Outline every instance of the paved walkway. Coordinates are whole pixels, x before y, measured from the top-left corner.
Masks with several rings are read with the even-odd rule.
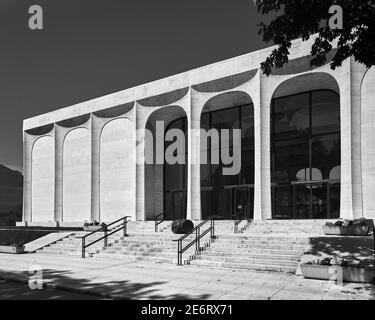
[[[26,284],[11,282],[3,280],[0,280],[0,300],[67,300],[65,299],[74,300],[96,300],[101,298],[92,295],[86,294],[74,293],[67,291],[63,290],[59,290],[51,288],[47,288],[43,290],[30,290],[29,286]]]
[[[31,266],[38,266],[43,269],[43,279],[44,287],[84,294],[90,293],[101,297],[125,299],[201,299],[205,300],[220,299],[250,300],[283,299],[293,300],[304,299],[324,300],[335,299],[358,299],[362,300],[375,299],[375,286],[366,284],[346,284],[340,287],[326,281],[310,280],[294,275],[260,273],[245,271],[220,270],[193,266],[187,266],[179,267],[174,265],[126,262],[51,255],[34,254],[14,255],[0,254],[0,278],[27,283],[30,276],[29,271]],[[2,283],[0,283],[0,295],[3,289]]]

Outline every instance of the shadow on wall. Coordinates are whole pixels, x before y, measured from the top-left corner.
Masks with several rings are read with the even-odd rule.
[[[119,281],[108,281],[108,278],[103,278],[103,282],[98,279],[94,280],[82,279],[70,276],[70,271],[60,271],[48,269],[43,270],[43,277],[49,286],[53,286],[57,289],[65,284],[73,284],[77,292],[86,293],[87,291],[100,293],[105,296],[125,300],[137,300],[141,299],[156,300],[201,300],[210,298],[210,294],[196,294],[196,295],[180,293],[176,294],[166,294],[166,289],[167,281],[157,281],[140,283],[127,280]],[[7,272],[1,271],[0,277],[13,279],[17,279],[27,284],[30,276],[29,272]],[[23,292],[23,296],[10,296],[9,291],[7,294],[7,299],[27,299],[27,294],[31,300],[34,292],[30,290]],[[58,299],[59,297],[54,294],[47,299]],[[59,299],[71,299],[67,296],[63,296]],[[14,292],[15,295],[19,292]]]
[[[314,237],[310,239],[309,249],[305,252],[305,256],[309,256],[311,258],[323,258],[329,256],[337,256],[341,258],[345,258],[355,263],[359,263],[363,266],[370,267],[374,267],[374,241],[372,236],[366,237],[361,237],[347,236],[343,237],[337,236],[331,237]]]

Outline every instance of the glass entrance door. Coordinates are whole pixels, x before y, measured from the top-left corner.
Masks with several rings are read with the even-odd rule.
[[[330,218],[337,215],[338,209],[339,199],[336,199],[339,194],[340,180],[324,180],[320,181],[300,181],[292,183],[292,219],[323,219]]]
[[[254,185],[240,185],[238,186],[227,186],[226,188],[229,195],[230,193],[230,206],[229,211],[231,215],[231,219],[237,220],[238,219],[253,219],[253,205]]]

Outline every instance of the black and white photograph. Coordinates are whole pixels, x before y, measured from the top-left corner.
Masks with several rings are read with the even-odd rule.
[[[0,300],[116,300],[133,315],[132,319],[199,318],[230,319],[253,300],[314,301],[375,300],[374,230],[375,208],[375,0],[0,0]]]

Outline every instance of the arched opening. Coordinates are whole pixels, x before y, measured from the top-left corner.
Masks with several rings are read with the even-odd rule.
[[[340,167],[341,161],[340,138],[340,101],[339,90],[336,80],[331,76],[322,72],[296,77],[286,81],[277,88],[274,94],[271,107],[271,168],[273,219],[316,219],[339,218],[340,214]]]
[[[32,179],[31,183],[32,195],[32,221],[37,222],[50,222],[54,221],[54,191],[55,169],[54,162],[55,164],[54,141],[53,136],[44,136],[37,139],[34,144],[32,150],[32,160],[31,171]]]
[[[125,118],[113,119],[105,125],[101,133],[100,142],[100,220],[106,222],[111,222],[125,216],[131,216],[133,220],[135,217],[135,201],[134,197],[135,183],[135,173],[133,156],[135,151],[133,122]]]
[[[183,219],[186,218],[187,202],[187,140],[187,119],[185,111],[181,107],[175,106],[171,106],[162,108],[152,113],[148,119],[146,126],[146,130],[145,143],[145,204],[146,220],[154,220],[161,212],[165,212],[165,220]]]
[[[64,141],[63,152],[63,222],[81,222],[85,220],[91,220],[91,154],[90,137],[88,129],[84,128],[76,128],[67,133]]]
[[[204,105],[201,116],[201,163],[200,167],[201,177],[201,204],[202,220],[212,215],[217,215],[223,219],[233,219],[252,218],[254,202],[254,110],[251,98],[245,92],[229,92],[213,97]],[[238,170],[232,170],[226,175],[224,169],[230,167],[234,168],[238,165]],[[223,160],[226,153],[232,158],[232,163]],[[236,141],[234,130],[239,130],[238,141]],[[226,129],[229,135],[225,135]]]

